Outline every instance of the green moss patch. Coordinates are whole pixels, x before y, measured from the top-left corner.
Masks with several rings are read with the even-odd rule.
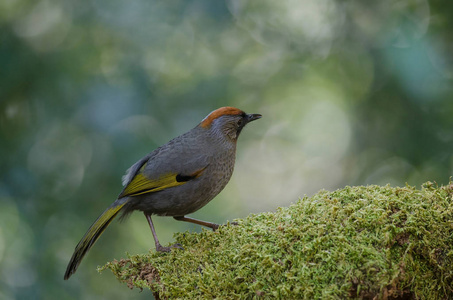
[[[305,197],[289,207],[279,208],[276,212],[251,215],[245,219],[235,220],[238,224],[223,226],[216,232],[205,230],[200,233],[179,233],[175,235],[176,242],[182,244],[185,250],[176,249],[169,253],[151,253],[131,256],[127,259],[108,263],[99,270],[109,269],[122,281],[133,287],[150,289],[157,298],[229,298],[334,299],[343,298],[380,299],[394,298],[407,299],[453,299],[453,184],[442,187],[427,182],[420,190],[410,186],[394,188],[387,186],[348,187],[332,192],[322,191],[312,197]]]

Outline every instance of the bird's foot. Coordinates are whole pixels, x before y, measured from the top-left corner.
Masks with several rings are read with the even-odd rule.
[[[159,252],[171,252],[172,247],[173,248],[175,248],[179,249],[184,250],[184,249],[181,244],[177,243],[177,244],[172,245],[168,247],[161,246],[160,244],[156,245],[156,251]]]
[[[212,231],[215,231],[221,226],[235,225],[235,226],[240,224],[237,222],[230,222],[227,224],[221,224],[223,225],[214,224],[210,227],[214,230]]]
[[[234,221],[232,222],[227,222],[229,223],[221,226],[227,226],[232,225],[236,226],[240,224],[239,223]]]

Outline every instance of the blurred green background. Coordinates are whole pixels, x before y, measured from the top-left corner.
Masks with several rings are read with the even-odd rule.
[[[197,1],[93,0],[84,2],[45,0],[1,0],[0,8],[0,299],[150,299],[150,291],[138,292],[118,283],[110,273],[97,274],[96,266],[129,253],[143,253],[155,248],[151,233],[142,213],[136,213],[123,223],[113,222],[87,256],[74,276],[68,281],[63,281],[64,270],[75,246],[91,224],[121,191],[121,177],[126,169],[151,150],[193,127],[209,112],[221,106],[236,106],[250,113],[261,113],[264,117],[244,130],[240,139],[235,173],[229,185],[217,198],[192,216],[220,223],[254,213],[273,210],[319,190],[366,184],[418,185],[429,180],[445,185],[453,173],[453,2],[416,0],[348,1],[331,0]],[[199,226],[181,223],[169,218],[156,217],[154,221],[161,243],[171,243],[175,231],[199,231]]]

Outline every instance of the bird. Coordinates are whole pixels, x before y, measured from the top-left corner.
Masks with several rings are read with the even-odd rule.
[[[169,252],[173,248],[183,248],[179,243],[166,247],[162,246],[159,241],[151,217],[152,215],[165,216],[170,216],[179,221],[190,222],[216,230],[220,225],[192,218],[185,216],[202,208],[222,191],[229,181],[233,172],[235,161],[237,140],[244,126],[253,121],[261,118],[262,114],[248,114],[238,108],[230,107],[221,107],[211,112],[195,127],[151,152],[131,166],[126,172],[122,179],[123,189],[116,200],[102,213],[90,227],[75,248],[64,275],[65,280],[69,279],[76,271],[85,255],[98,239],[114,218],[120,214],[120,218],[124,218],[134,211],[140,211],[144,213],[151,230],[157,252]]]

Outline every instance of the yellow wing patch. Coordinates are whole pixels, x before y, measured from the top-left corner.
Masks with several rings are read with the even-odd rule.
[[[188,180],[181,180],[181,175],[173,173],[168,173],[163,175],[156,180],[152,180],[143,175],[143,173],[139,172],[126,187],[123,191],[119,196],[119,198],[129,196],[134,196],[160,191],[165,189],[182,185],[188,182]],[[189,175],[190,179],[193,179],[201,175],[205,168],[203,168]],[[185,179],[188,176],[184,176]]]
[[[176,178],[177,174],[167,174],[162,176],[156,180],[151,180],[143,175],[142,173],[138,173],[133,179],[126,187],[120,195],[119,198],[127,196],[135,196],[152,192],[156,192],[168,188],[181,185],[187,182],[177,182]]]

